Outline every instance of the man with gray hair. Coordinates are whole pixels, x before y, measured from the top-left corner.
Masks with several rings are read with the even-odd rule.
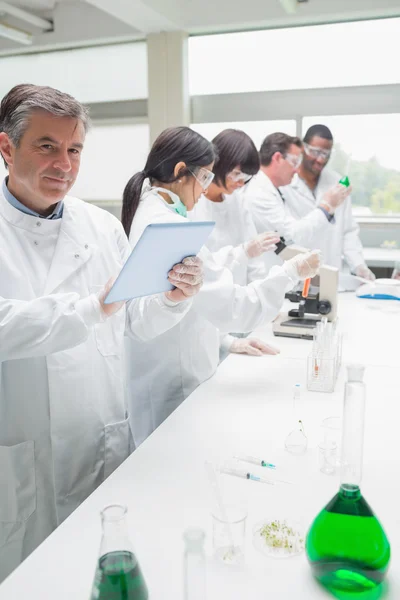
[[[130,253],[129,243],[119,221],[106,211],[67,195],[78,174],[82,150],[89,121],[86,109],[71,96],[48,87],[18,85],[7,94],[0,104],[0,151],[9,172],[0,191],[0,481],[0,582],[129,455],[131,440],[125,401],[124,332],[141,340],[154,338],[179,322],[191,306],[191,297],[200,289],[201,267],[185,276],[171,292],[123,303],[105,304],[110,279],[116,275]]]

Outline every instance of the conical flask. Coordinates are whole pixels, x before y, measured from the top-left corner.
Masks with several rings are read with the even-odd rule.
[[[317,516],[309,529],[306,540],[306,552],[315,577],[338,598],[346,594],[370,593],[379,592],[378,587],[383,581],[388,568],[390,557],[390,546],[384,530],[360,492],[364,430],[365,396],[365,386],[363,380],[364,366],[352,365],[348,367],[348,379],[345,386],[341,465],[341,482],[339,491]]]
[[[101,513],[103,531],[98,562],[92,590],[91,600],[148,600],[148,591],[128,535],[126,520],[127,508],[119,505],[109,505]]]
[[[345,186],[345,187],[349,187],[350,185],[350,181],[347,175],[343,177],[339,180],[339,183]]]

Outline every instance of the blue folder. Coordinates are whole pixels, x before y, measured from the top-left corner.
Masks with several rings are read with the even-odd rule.
[[[215,222],[195,222],[189,221],[178,223],[160,223],[148,225],[130,255],[105,300],[106,304],[118,301],[126,300],[172,290],[173,286],[168,282],[168,273],[174,265],[181,262],[185,257],[197,255],[214,227]]]

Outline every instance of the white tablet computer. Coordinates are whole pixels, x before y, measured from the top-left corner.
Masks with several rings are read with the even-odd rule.
[[[216,222],[193,222],[189,221],[178,223],[160,223],[148,225],[130,255],[105,300],[106,305],[116,301],[128,300],[138,297],[150,295],[171,290],[173,286],[168,282],[168,273],[174,265],[181,262],[185,257],[197,255],[199,251],[206,241]]]

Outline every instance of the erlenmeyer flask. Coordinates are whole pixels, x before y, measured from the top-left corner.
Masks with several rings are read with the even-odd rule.
[[[348,380],[345,387],[341,465],[341,485],[338,493],[316,517],[307,535],[306,544],[306,552],[315,577],[333,593],[347,592],[351,594],[372,591],[382,583],[386,574],[390,558],[390,546],[384,530],[360,492],[363,448],[365,401],[365,386],[363,380],[364,366],[353,365],[348,367]]]
[[[99,557],[92,592],[91,600],[148,600],[148,591],[127,532],[126,516],[127,512],[126,507],[118,505],[110,505],[101,512],[103,531]]]

